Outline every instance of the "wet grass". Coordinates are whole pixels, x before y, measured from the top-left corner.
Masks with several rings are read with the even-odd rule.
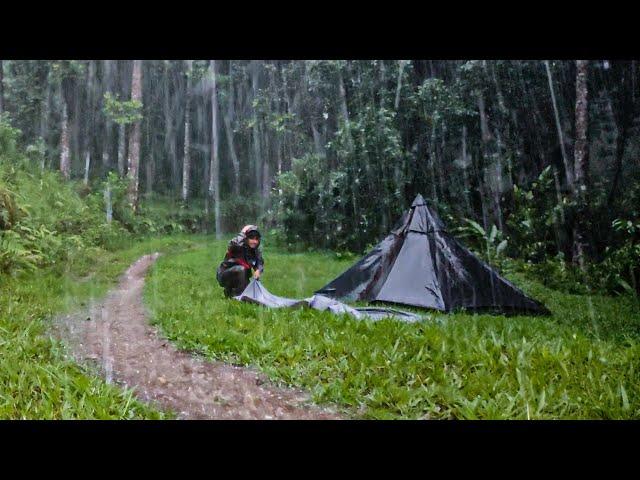
[[[154,321],[178,346],[227,362],[255,365],[278,383],[302,387],[312,392],[315,401],[339,404],[347,415],[368,418],[554,419],[563,418],[640,418],[640,332],[640,312],[631,298],[589,297],[559,293],[515,274],[509,277],[523,289],[545,303],[553,313],[553,317],[504,316],[426,313],[422,323],[408,324],[392,320],[362,321],[312,310],[273,310],[225,299],[215,279],[215,269],[224,252],[226,242],[210,242],[203,248],[160,258],[145,285],[145,300],[153,313]],[[266,247],[265,252],[266,267],[263,283],[273,294],[298,298],[307,297],[353,262],[327,254],[289,254]]]
[[[48,335],[51,317],[81,307],[87,302],[102,297],[127,267],[142,254],[157,251],[183,250],[198,239],[176,237],[140,241],[117,253],[96,250],[94,255],[79,256],[65,266],[66,271],[62,274],[49,270],[12,278],[3,276],[0,292],[0,419],[92,419],[167,418],[164,414],[135,400],[131,391],[108,384],[67,358],[63,346]]]

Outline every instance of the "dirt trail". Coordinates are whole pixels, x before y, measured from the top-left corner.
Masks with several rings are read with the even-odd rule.
[[[78,361],[91,361],[98,364],[107,381],[134,387],[137,397],[162,409],[174,411],[181,419],[339,419],[337,413],[309,404],[309,395],[301,391],[279,388],[270,384],[263,375],[250,368],[238,367],[218,362],[211,362],[177,349],[148,324],[146,311],[142,301],[144,276],[159,254],[144,255],[129,267],[114,290],[100,303],[93,305],[85,312],[61,317],[56,324],[55,332],[67,345]]]

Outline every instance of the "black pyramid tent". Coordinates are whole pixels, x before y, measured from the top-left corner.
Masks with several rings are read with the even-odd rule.
[[[433,208],[429,206],[422,196],[418,194],[412,205],[389,235],[359,261],[316,293],[348,301],[379,301],[428,308],[448,312],[459,309],[513,313],[549,314],[548,310],[540,303],[530,298],[464,247],[449,233]]]

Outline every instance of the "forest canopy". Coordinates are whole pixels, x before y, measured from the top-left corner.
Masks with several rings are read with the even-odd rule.
[[[189,228],[219,233],[236,230],[253,217],[289,247],[361,252],[385,235],[418,192],[433,201],[444,219],[470,246],[496,265],[504,256],[519,260],[521,267],[568,288],[601,288],[610,292],[640,292],[640,191],[638,70],[636,61],[470,60],[337,60],[274,61],[2,60],[0,66],[0,150],[13,141],[22,143],[28,156],[27,169],[59,171],[62,177],[99,196],[108,191],[125,192],[128,203],[114,213],[132,230],[145,214],[144,205],[173,198],[190,212]],[[8,210],[0,204],[0,229],[9,231]]]

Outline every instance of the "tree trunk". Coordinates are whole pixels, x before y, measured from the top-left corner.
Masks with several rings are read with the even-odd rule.
[[[44,170],[46,161],[49,144],[49,121],[50,109],[51,87],[49,73],[47,73],[46,82],[46,92],[42,103],[41,110],[40,135],[44,144],[44,153],[41,160],[41,170]]]
[[[396,91],[395,99],[394,104],[394,108],[396,111],[398,110],[401,96],[401,91],[403,71],[406,63],[404,60],[400,60],[398,68],[398,75]]]
[[[483,227],[485,231],[489,231],[489,215],[486,198],[487,197],[485,185],[485,169],[483,163],[484,154],[481,151],[481,147],[477,147],[475,156],[478,160],[476,165],[474,165],[474,171],[476,180],[478,184],[478,190],[482,215]]]
[[[478,92],[477,100],[480,117],[482,144],[483,159],[484,159],[482,171],[483,173],[481,181],[484,189],[486,193],[490,193],[493,201],[492,218],[501,230],[503,229],[500,199],[500,181],[494,183],[498,185],[492,185],[493,182],[488,181],[492,178],[491,165],[492,160],[491,143],[494,138],[491,133],[485,107],[484,97],[482,93]],[[498,166],[500,166],[498,157]],[[494,174],[494,180],[497,175]]]
[[[346,91],[343,77],[341,69],[339,67],[338,72],[338,84],[339,92],[341,103],[341,111],[345,126],[347,137],[347,146],[349,151],[352,152],[354,148],[353,139],[351,135],[350,121],[349,116],[346,95]]]
[[[615,165],[615,171],[610,192],[608,196],[607,205],[609,206],[613,205],[614,200],[616,196],[621,175],[625,146],[627,135],[627,130],[624,125],[618,127],[618,130],[616,140]]]
[[[125,172],[125,162],[126,132],[126,128],[125,124],[120,123],[118,127],[118,171],[120,176],[124,178]]]
[[[607,104],[611,119],[616,128],[616,132],[614,174],[610,191],[607,200],[607,207],[610,209],[613,205],[617,196],[620,181],[623,167],[623,161],[627,139],[632,128],[635,118],[635,77],[634,70],[635,62],[631,63],[631,78],[629,79],[626,72],[623,73],[618,92],[616,96],[616,108],[613,107],[611,96],[607,90]],[[631,103],[624,93],[630,90],[632,91]]]
[[[87,149],[85,153],[85,162],[84,177],[83,182],[85,186],[87,186],[89,181],[90,160],[91,152],[90,154],[90,149]]]
[[[155,135],[151,135],[151,129],[152,127],[150,119],[146,123],[146,142],[148,149],[147,159],[145,163],[146,192],[148,198],[151,196],[153,192],[154,175],[155,167],[155,156],[156,148]]]
[[[95,98],[96,61],[89,61],[89,69],[87,85],[87,94],[85,108],[85,121],[86,125],[83,144],[84,144],[85,171],[84,184],[88,185],[90,161],[92,151],[93,141],[95,137],[95,110],[94,106]]]
[[[104,192],[104,197],[106,213],[106,220],[109,225],[112,222],[113,212],[112,206],[111,185],[107,180],[106,185]]]
[[[259,127],[259,115],[257,110],[254,106],[253,112],[254,118],[254,123],[252,128],[254,156],[254,168],[255,192],[257,193],[261,191],[261,164],[262,160],[261,143]],[[258,98],[259,76],[258,65],[259,65],[258,61],[252,61],[251,68],[252,93],[254,103]]]
[[[588,214],[587,209],[588,183],[589,183],[588,172],[589,164],[587,135],[588,121],[587,82],[588,60],[576,60],[576,70],[575,145],[574,179],[575,183],[574,193],[577,205],[576,218],[574,222],[573,240],[574,244],[574,260],[584,271],[584,265],[586,245],[586,228],[585,221]]]
[[[468,176],[468,165],[469,165],[467,153],[467,127],[463,125],[462,130],[462,151],[463,177],[465,190],[464,194],[465,204],[469,213],[473,212],[472,211],[469,195],[471,189]]]
[[[173,120],[173,114],[171,106],[171,93],[170,89],[171,85],[170,76],[170,65],[169,61],[165,61],[165,75],[164,110],[164,119],[165,129],[164,144],[165,150],[170,167],[172,176],[170,184],[172,188],[176,188],[178,184],[176,184],[179,173],[177,161],[176,140],[174,137]]]
[[[62,118],[60,145],[60,170],[64,178],[68,180],[70,177],[70,152],[69,143],[68,120],[68,107],[61,88]]]
[[[105,172],[111,170],[111,143],[112,121],[105,115],[104,124],[104,129],[105,127],[102,151],[102,167]],[[103,60],[103,77],[104,85],[103,93],[110,92],[112,87],[112,61],[108,60]]]
[[[437,190],[436,165],[436,126],[435,122],[432,122],[431,136],[430,137],[429,148],[430,152],[429,157],[429,162],[431,177],[432,194],[431,195],[433,201],[438,202],[439,200]]]
[[[261,196],[263,201],[263,205],[265,205],[270,191],[270,168],[269,161],[271,148],[269,138],[268,131],[266,136],[262,135],[265,137],[265,153],[263,157],[262,168],[262,177]]]
[[[569,188],[573,188],[574,179],[573,170],[571,166],[565,149],[564,136],[560,121],[559,113],[555,96],[551,71],[548,60],[544,61],[547,74],[550,92],[551,96],[555,119],[560,145],[561,152],[564,165],[567,184]]]
[[[217,89],[217,76],[216,61],[211,59],[210,64],[212,75],[211,103],[212,109],[212,141],[210,167],[210,179],[208,189],[208,198],[213,202],[214,210],[215,233],[217,240],[221,237],[220,200],[220,193],[219,189],[220,185],[219,172],[220,168],[218,154],[218,112]]]
[[[379,64],[378,70],[379,84],[380,86],[378,94],[379,96],[379,108],[381,109],[385,108],[386,103],[385,101],[387,92],[386,91],[387,81],[386,72],[386,68],[384,60],[380,60],[378,64]]]
[[[71,137],[72,135],[71,147],[73,151],[73,154],[70,159],[73,162],[80,163],[82,160],[81,150],[80,131],[82,127],[80,120],[80,116],[81,108],[80,110],[81,100],[80,81],[78,80],[74,82],[74,86],[73,115],[71,125]]]
[[[190,106],[191,100],[192,78],[192,60],[187,60],[187,84],[185,104],[184,142],[183,163],[182,194],[182,201],[186,204],[188,196],[190,184],[190,171],[191,167],[190,148],[191,144],[190,135],[191,110]]]
[[[0,60],[0,115],[4,113],[4,88],[3,79],[4,75],[3,66],[3,60]]]
[[[276,139],[275,137],[276,147],[275,146],[276,153],[276,157],[277,173],[279,176],[282,172],[282,141],[279,135],[276,132]]]
[[[150,197],[153,193],[154,167],[153,158],[153,154],[151,152],[147,157],[145,168],[146,184],[146,191],[147,197]]]
[[[577,70],[576,75],[576,102],[575,113],[576,117],[575,129],[576,133],[575,140],[575,154],[574,177],[576,191],[586,193],[588,180],[588,147],[587,138],[588,116],[587,91],[587,75],[588,61],[579,59],[576,63]]]
[[[138,206],[139,165],[140,153],[140,119],[133,123],[130,139],[128,159],[129,195],[129,201],[135,211]],[[142,100],[142,60],[134,60],[133,67],[132,77],[131,100],[141,102]]]
[[[234,88],[232,80],[229,83],[229,88],[227,97],[227,107],[226,111],[223,115],[226,136],[229,152],[232,162],[234,177],[233,190],[234,196],[239,196],[240,192],[240,166],[234,143],[233,132],[233,127],[232,127],[235,116],[234,95]],[[231,63],[229,66],[229,76],[231,80]]]
[[[319,131],[313,118],[311,121],[311,127],[315,150],[317,155],[322,158],[326,158],[326,154],[321,136]]]

